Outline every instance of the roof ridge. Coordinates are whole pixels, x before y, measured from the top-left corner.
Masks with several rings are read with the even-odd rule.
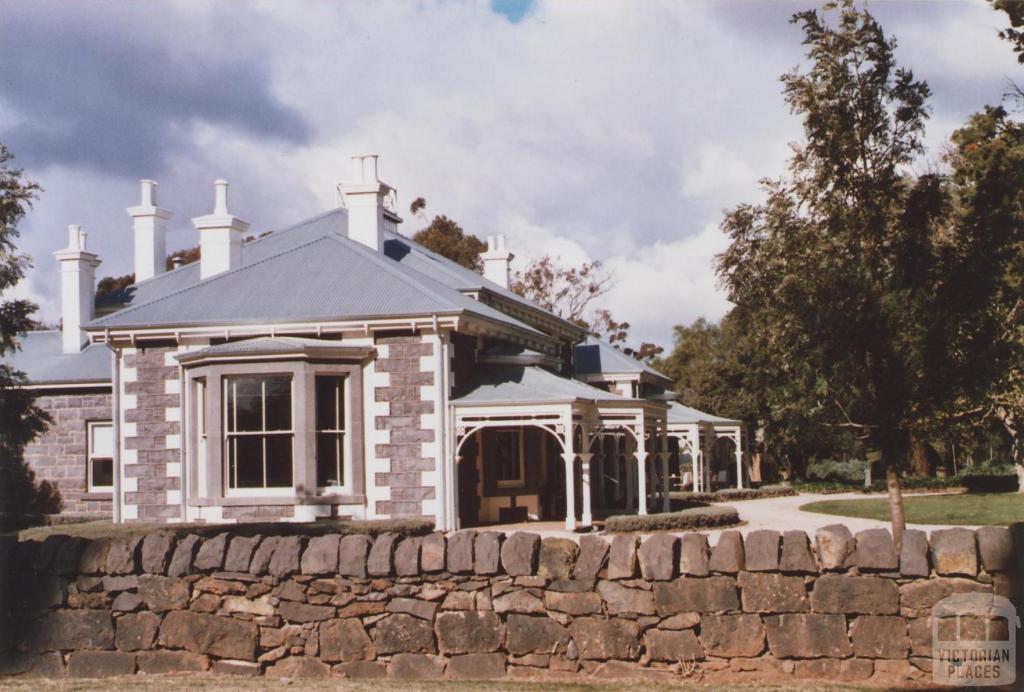
[[[330,238],[327,234],[269,256],[252,263],[202,279],[198,282],[163,295],[146,302],[138,304],[134,304],[110,314],[93,320],[89,324],[100,326],[103,321],[116,315],[120,317],[141,308],[156,304],[167,299],[186,293],[201,286],[209,285],[213,282],[228,277],[278,258]]]

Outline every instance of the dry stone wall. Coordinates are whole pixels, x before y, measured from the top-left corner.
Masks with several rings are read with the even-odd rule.
[[[206,536],[153,533],[140,537],[89,541],[52,535],[43,542],[0,542],[0,614],[0,674],[11,676],[82,677],[188,671],[275,677],[508,678],[576,679],[638,677],[654,680],[852,680],[894,685],[930,681],[931,607],[947,595],[969,591],[1019,598],[1024,523],[1012,529],[909,531],[898,552],[887,530],[872,530],[853,535],[843,526],[826,527],[812,537],[798,531],[724,532],[713,549],[703,534],[601,537],[545,538],[529,533],[458,532],[415,537],[346,535],[252,537],[227,533]]]

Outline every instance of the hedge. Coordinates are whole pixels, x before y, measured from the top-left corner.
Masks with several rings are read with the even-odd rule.
[[[736,525],[740,520],[737,510],[731,507],[698,505],[674,512],[643,515],[620,515],[608,517],[605,523],[605,531],[612,533],[645,532],[705,529]]]
[[[793,487],[777,485],[770,485],[757,488],[746,488],[740,489],[732,488],[722,489],[711,493],[703,492],[696,493],[692,492],[678,492],[672,493],[672,499],[690,502],[713,503],[727,501],[737,501],[789,496],[794,496],[798,493]]]
[[[901,487],[905,490],[946,490],[965,489],[969,492],[980,493],[992,493],[1015,492],[1018,488],[1018,479],[1016,474],[973,472],[944,478],[922,477],[906,477],[901,479]],[[798,482],[793,484],[794,489],[804,493],[829,494],[852,492],[886,492],[887,488],[885,480],[875,480],[868,489],[862,484],[847,484],[836,482]]]

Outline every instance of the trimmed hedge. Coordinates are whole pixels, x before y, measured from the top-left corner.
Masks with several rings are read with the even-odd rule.
[[[944,478],[922,477],[907,477],[901,479],[901,487],[905,490],[933,490],[937,491],[963,489],[971,493],[993,493],[1014,492],[1018,491],[1018,480],[1016,474],[1007,474],[999,472],[973,472]],[[847,484],[836,482],[797,482],[792,486],[797,490],[804,493],[827,494],[854,492],[886,492],[887,488],[884,480],[875,480],[868,489],[862,484]]]
[[[605,531],[612,533],[671,531],[716,528],[735,525],[740,521],[737,510],[731,507],[698,505],[674,512],[643,515],[620,515],[608,517],[605,523]]]
[[[672,493],[673,500],[682,500],[687,502],[710,503],[729,501],[738,501],[769,498],[775,497],[794,496],[799,493],[793,488],[788,486],[772,485],[758,488],[745,488],[741,489],[731,488],[724,489],[709,493],[679,492]]]

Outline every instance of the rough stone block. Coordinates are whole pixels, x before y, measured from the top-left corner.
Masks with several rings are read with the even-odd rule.
[[[362,679],[378,679],[387,677],[387,668],[385,664],[373,661],[352,661],[339,664],[332,669],[333,673],[343,678]]]
[[[662,581],[669,580],[675,577],[679,559],[679,541],[677,537],[671,534],[659,533],[642,542],[637,553],[643,578],[650,581]]]
[[[173,577],[179,577],[191,574],[193,570],[193,563],[196,551],[201,540],[200,537],[194,534],[190,534],[180,540],[177,544],[167,568],[167,575]]]
[[[683,578],[668,582],[659,582],[654,585],[655,601],[658,615],[665,617],[685,612],[713,613],[738,610],[740,606],[735,579],[723,575],[703,578]]]
[[[444,654],[489,653],[498,650],[504,638],[505,628],[498,616],[492,612],[458,611],[438,614],[435,626],[439,651]]]
[[[396,574],[400,577],[407,577],[419,575],[421,566],[420,556],[423,539],[420,537],[406,537],[397,544],[394,557],[395,567]]]
[[[105,573],[112,575],[135,574],[138,570],[138,556],[141,539],[137,537],[117,539],[111,541],[107,555]]]
[[[337,573],[338,569],[340,535],[335,534],[312,537],[303,553],[300,564],[301,574],[314,575],[325,575]]]
[[[743,611],[750,613],[775,613],[808,612],[809,604],[803,577],[772,573],[758,573],[742,572],[738,577],[737,582],[740,588]]]
[[[38,654],[15,651],[11,651],[0,657],[0,677],[17,677],[21,679],[50,678],[50,679],[61,678],[65,675],[64,661],[61,654],[55,652]]]
[[[116,627],[115,644],[117,649],[130,652],[151,649],[154,643],[160,623],[160,617],[153,613],[144,612],[133,614],[126,614],[116,619]]]
[[[477,534],[474,547],[474,572],[479,575],[494,575],[500,572],[500,556],[503,534],[496,532],[482,532]]]
[[[398,597],[390,600],[387,604],[386,611],[393,613],[406,613],[425,620],[433,621],[437,608],[436,603],[418,599]]]
[[[269,575],[274,576],[280,579],[299,572],[300,568],[300,557],[305,537],[294,535],[280,537],[275,548],[267,569]]]
[[[443,676],[445,670],[446,662],[444,658],[439,656],[411,653],[400,653],[392,658],[387,670],[388,677],[395,679],[417,680],[439,678]]]
[[[700,617],[700,640],[709,655],[724,657],[753,657],[761,654],[765,647],[765,630],[760,617],[756,615],[714,615],[708,614]]]
[[[923,530],[908,529],[903,534],[900,551],[900,564],[899,569],[901,576],[910,577],[928,577],[930,573],[928,554],[929,549],[927,535]]]
[[[367,558],[367,571],[369,575],[383,577],[390,576],[393,572],[394,553],[398,537],[396,533],[385,533],[378,536],[374,541]]]
[[[208,657],[202,655],[181,651],[147,651],[136,654],[138,673],[149,674],[165,674],[189,672],[204,672],[210,668],[210,661]]]
[[[991,586],[968,579],[956,578],[935,578],[927,580],[917,581],[904,584],[899,587],[901,614],[908,617],[926,617],[930,615],[932,609],[937,602],[953,594],[975,592],[987,593],[991,592]]]
[[[451,574],[468,573],[473,572],[473,555],[476,531],[457,531],[447,538],[447,569]]]
[[[197,571],[220,571],[223,567],[228,541],[230,538],[229,534],[225,532],[203,541],[193,561],[193,568]]]
[[[257,535],[252,537],[244,536],[234,536],[231,540],[227,550],[224,562],[224,571],[243,573],[249,572],[253,555],[263,537]]]
[[[570,539],[558,538],[544,538],[541,542],[538,559],[537,575],[549,579],[557,580],[570,579],[579,549],[576,543]]]
[[[344,618],[323,623],[320,628],[319,641],[320,656],[324,661],[333,662],[349,662],[375,658],[376,652],[371,641],[362,624],[358,618]]]
[[[89,575],[106,573],[106,566],[111,540],[106,538],[101,538],[90,541],[83,551],[79,563],[79,572],[84,575]]]
[[[855,619],[850,631],[852,640],[854,655],[861,658],[906,659],[910,646],[907,623],[902,616],[880,616],[864,615]]]
[[[256,624],[233,618],[185,611],[172,611],[166,615],[160,627],[158,640],[161,647],[176,649],[184,649],[191,652],[225,658],[255,661],[256,650],[259,631]]]
[[[990,573],[995,572],[1009,571],[1013,569],[1013,542],[1010,530],[1006,527],[986,526],[976,530],[976,537],[982,565],[985,571]]]
[[[583,580],[593,580],[597,578],[600,572],[604,568],[610,548],[609,542],[602,537],[591,535],[581,535],[580,540],[580,554],[574,566],[572,575],[574,579]]]
[[[502,678],[505,674],[506,668],[506,658],[504,654],[496,653],[476,653],[472,654],[454,656],[449,660],[447,668],[447,677],[455,679],[474,679],[478,680]]]
[[[330,606],[318,605],[312,605],[291,601],[281,601],[278,606],[278,612],[286,621],[296,623],[306,623],[322,621],[334,617],[335,613],[335,609]]]
[[[585,592],[567,593],[548,590],[545,594],[544,599],[545,606],[548,610],[563,613],[574,616],[597,614],[601,613],[602,603],[601,596],[593,592]],[[615,584],[612,582],[604,582],[608,584]]]
[[[853,536],[846,526],[838,524],[834,524],[817,529],[815,536],[816,550],[818,563],[823,571],[840,570],[847,566],[847,561],[853,553],[855,548]]]
[[[433,628],[430,622],[405,614],[392,614],[379,621],[373,633],[373,643],[378,654],[409,653],[436,653]]]
[[[855,539],[855,550],[852,561],[860,570],[885,571],[891,572],[897,570],[899,565],[899,557],[897,553],[895,544],[889,531],[883,528],[863,530],[857,533]]]
[[[673,663],[704,660],[704,652],[695,634],[690,630],[671,631],[667,630],[651,629],[644,634],[644,641],[647,653],[652,660],[669,662]]]
[[[783,532],[783,539],[782,556],[780,562],[780,571],[785,573],[802,574],[817,574],[818,570],[814,559],[811,554],[808,536],[804,531],[794,531]]]
[[[77,576],[81,555],[89,542],[83,538],[75,537],[70,537],[61,544],[54,558],[51,570],[55,575],[64,576]],[[0,573],[3,572],[2,566],[0,566]]]
[[[652,615],[656,614],[655,599],[653,592],[641,589],[629,588],[613,581],[603,580],[597,584],[597,591],[606,604],[609,615],[629,614],[646,615]]]
[[[811,595],[811,607],[814,612],[880,615],[899,613],[899,591],[895,582],[886,578],[867,576],[824,575],[816,580]]]
[[[501,546],[501,562],[506,573],[512,576],[528,576],[534,574],[537,556],[540,544],[540,536],[534,533],[516,532],[509,536]]]
[[[189,601],[189,587],[187,582],[179,578],[159,576],[152,574],[139,576],[138,594],[150,610],[157,613],[161,613],[171,610],[179,610],[187,608]]]
[[[845,616],[836,614],[784,614],[764,618],[769,649],[776,658],[846,658],[852,654],[852,647],[848,636]]]
[[[735,574],[745,569],[745,559],[742,535],[737,531],[724,531],[720,535],[717,543],[711,553],[709,564],[709,568],[711,572],[727,574]]]
[[[331,673],[330,667],[317,659],[309,656],[291,656],[279,660],[266,669],[265,677],[275,679],[304,679],[329,677]]]
[[[106,651],[71,651],[68,660],[67,673],[70,678],[96,678],[131,675],[135,673],[135,654],[122,652]]]
[[[618,618],[606,619],[588,617],[575,619],[570,626],[570,632],[578,650],[580,658],[586,660],[604,660],[608,659],[633,660],[639,658],[640,644],[640,626],[635,622]]]
[[[517,590],[503,593],[492,600],[492,607],[494,611],[501,614],[508,613],[541,613],[545,611],[544,604],[541,598],[527,590]]]
[[[962,528],[953,528],[933,531],[930,538],[931,558],[937,574],[944,576],[976,576],[978,572],[977,550],[974,531]]]
[[[608,579],[632,579],[637,576],[638,561],[637,554],[639,538],[633,535],[620,535],[613,538],[609,556]]]
[[[775,571],[779,569],[781,533],[771,530],[758,530],[747,534],[745,541],[745,556],[746,570],[752,572]]]
[[[709,562],[710,550],[706,534],[688,533],[682,536],[680,555],[680,573],[687,576],[694,576],[703,577],[709,575]]]
[[[687,629],[691,629],[697,626],[701,621],[701,616],[697,613],[681,613],[662,620],[658,625],[658,629],[674,630]]]
[[[507,629],[507,651],[513,655],[542,654],[550,654],[565,651],[570,637],[568,629],[545,615],[535,616],[514,614],[508,616],[506,625]]]
[[[272,557],[279,543],[280,538],[276,536],[270,536],[263,539],[255,549],[249,567],[249,572],[254,575],[267,575]]]
[[[421,547],[420,561],[422,570],[427,573],[431,573],[444,572],[446,565],[446,540],[443,532],[435,532],[423,537]]]
[[[150,533],[144,538],[141,545],[140,560],[143,572],[150,574],[163,575],[166,570],[175,545],[175,541],[173,535],[167,532]]]
[[[261,674],[260,664],[252,662],[235,660],[215,660],[213,663],[213,673],[220,675],[257,676]]]
[[[363,578],[367,578],[367,558],[373,542],[371,538],[365,535],[347,535],[342,537],[339,543],[339,575]]]
[[[72,650],[91,649],[111,649],[114,645],[114,629],[111,617],[109,612],[98,610],[57,610],[49,613],[43,618],[27,625],[26,648],[30,651]]]

